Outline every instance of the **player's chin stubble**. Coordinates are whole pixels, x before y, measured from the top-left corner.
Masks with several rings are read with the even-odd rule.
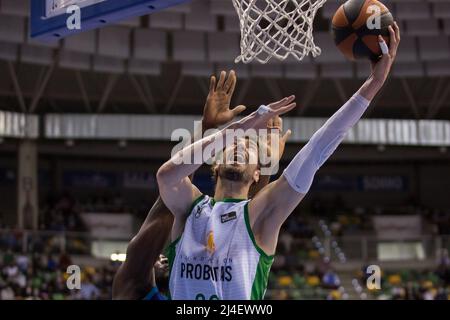
[[[250,178],[247,172],[245,167],[237,167],[229,165],[225,167],[219,167],[219,176],[220,178],[235,182],[245,182],[250,180]]]

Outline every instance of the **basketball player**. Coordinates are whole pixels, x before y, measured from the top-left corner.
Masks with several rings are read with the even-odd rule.
[[[263,299],[266,289],[270,269],[273,261],[281,226],[306,195],[312,184],[315,174],[341,143],[347,133],[360,119],[375,96],[385,83],[395,59],[400,38],[399,27],[389,27],[390,37],[390,49],[381,36],[378,41],[384,55],[372,67],[372,74],[350,100],[346,103],[319,129],[288,166],[279,179],[266,186],[251,201],[248,194],[250,186],[260,179],[260,167],[248,159],[258,157],[258,153],[246,139],[235,141],[225,138],[225,129],[192,144],[176,154],[158,170],[157,177],[161,197],[175,218],[171,236],[172,242],[167,251],[170,267],[169,289],[172,299],[212,300],[219,299]],[[219,140],[225,140],[225,159],[231,158],[233,162],[218,165],[215,169],[217,178],[214,197],[203,195],[188,177],[202,165],[183,163],[182,159],[187,155],[207,153],[211,157],[222,151],[214,142]],[[292,96],[267,106],[263,106],[248,116],[231,124],[226,129],[258,129],[264,127],[268,120],[285,113],[296,107]]]
[[[159,293],[156,284],[154,266],[159,269],[165,269],[164,257],[157,261],[169,237],[173,222],[173,215],[164,204],[160,197],[158,197],[137,235],[133,238],[128,246],[126,259],[117,272],[113,284],[113,299],[142,300],[162,300],[166,299]],[[202,127],[203,131],[223,125],[229,122],[235,117],[245,110],[245,106],[238,106],[230,111],[230,104],[237,81],[235,71],[228,73],[222,71],[218,83],[214,75],[211,79],[210,90],[205,106],[202,121]],[[264,176],[253,192],[255,193],[269,183],[270,177]],[[281,155],[284,147],[284,142],[280,150]],[[272,126],[280,126],[280,123],[276,123]],[[285,140],[289,137],[285,136]]]

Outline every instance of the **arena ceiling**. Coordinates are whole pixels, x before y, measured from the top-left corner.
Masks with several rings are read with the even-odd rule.
[[[209,75],[224,69],[236,68],[239,80],[233,103],[253,107],[278,99],[285,95],[296,94],[300,107],[296,115],[308,117],[327,117],[356,91],[368,73],[368,63],[353,63],[346,61],[336,49],[329,34],[330,20],[340,1],[330,0],[319,13],[315,23],[315,38],[324,51],[320,58],[299,63],[290,61],[284,64],[274,63],[264,66],[256,64],[245,66],[232,63],[239,46],[239,31],[237,18],[229,0],[195,0],[186,5],[173,8],[167,11],[135,19],[70,38],[55,44],[38,43],[28,38],[28,0],[2,0],[0,6],[0,109],[28,113],[113,113],[154,114],[200,114],[207,92]],[[450,119],[450,4],[437,1],[397,1],[387,2],[403,29],[402,45],[393,75],[367,115],[372,118],[431,119]],[[222,38],[234,40],[228,43],[213,41]]]
[[[0,62],[0,108],[4,110],[39,113],[128,113],[173,114],[201,114],[208,87],[208,78],[204,77],[182,76],[180,72],[181,66],[176,63],[163,64],[161,76],[150,76],[123,74],[102,74],[91,71],[67,70],[59,68],[7,62]],[[290,94],[296,94],[301,107],[298,111],[300,116],[315,117],[326,116],[339,107],[362,83],[363,79],[328,79],[320,78],[308,80],[292,80],[262,77],[240,79],[235,94],[234,103],[254,107]],[[450,119],[450,83],[449,78],[426,77],[428,78],[392,78],[377,99],[368,116],[376,118]]]

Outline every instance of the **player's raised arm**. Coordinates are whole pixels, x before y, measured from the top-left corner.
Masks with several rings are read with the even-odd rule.
[[[334,114],[313,136],[292,161],[278,180],[270,184],[259,193],[249,204],[250,222],[260,246],[269,253],[275,252],[280,227],[304,197],[311,187],[315,174],[341,143],[350,129],[357,123],[367,109],[371,101],[383,86],[394,62],[400,38],[399,27],[395,23],[394,28],[389,27],[391,40],[390,50],[381,36],[379,42],[383,52],[383,57],[373,67],[373,72],[357,93]]]
[[[177,153],[157,171],[157,179],[161,196],[164,202],[171,211],[177,217],[181,217],[185,215],[193,201],[201,195],[200,191],[194,186],[188,177],[194,172],[207,160],[214,156],[217,152],[221,151],[229,145],[235,142],[231,139],[226,139],[226,134],[231,130],[261,129],[265,127],[268,120],[278,115],[286,113],[295,108],[296,104],[293,102],[296,96],[291,96],[266,106],[262,106],[256,111],[244,118],[231,124],[225,128],[214,134],[195,142]],[[196,163],[193,155],[201,155],[202,160]],[[204,152],[208,146],[208,152]]]

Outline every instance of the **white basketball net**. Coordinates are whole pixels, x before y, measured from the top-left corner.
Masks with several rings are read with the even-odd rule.
[[[233,0],[234,6],[239,16],[241,33],[241,55],[236,58],[235,62],[251,63],[254,60],[264,64],[274,57],[280,60],[284,60],[291,55],[296,59],[300,61],[310,53],[315,57],[321,54],[321,49],[314,44],[313,33],[313,22],[318,9],[322,7],[327,0]]]

